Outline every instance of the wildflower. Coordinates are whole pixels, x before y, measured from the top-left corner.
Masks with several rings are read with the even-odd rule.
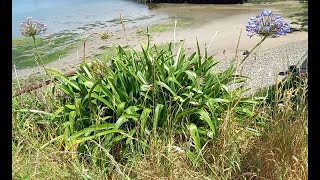
[[[256,48],[261,45],[264,40],[271,36],[273,37],[275,36],[276,37],[281,35],[285,35],[290,32],[290,26],[286,23],[285,22],[282,16],[275,16],[272,12],[271,10],[263,9],[260,14],[256,15],[256,17],[251,17],[249,20],[248,25],[246,25],[246,31],[249,33],[247,34],[250,38],[255,35],[261,36],[262,38],[248,53],[244,53],[244,55],[246,55],[240,63],[240,66]]]
[[[51,77],[48,72],[46,67],[45,66],[38,49],[36,41],[36,35],[38,35],[42,32],[45,32],[47,29],[47,25],[46,25],[42,22],[37,20],[33,20],[32,17],[29,17],[25,20],[27,21],[22,22],[20,26],[20,30],[22,34],[23,35],[27,37],[32,37],[34,43],[35,49],[39,58],[41,65],[45,71],[47,75],[51,78]]]
[[[33,20],[32,17],[28,17],[26,21],[22,22],[20,26],[20,30],[22,34],[23,35],[27,37],[33,37],[40,34],[41,32],[45,32],[47,29],[47,25],[46,25],[42,22],[37,20]]]
[[[263,9],[260,14],[259,14],[255,17],[251,17],[249,20],[248,24],[246,27],[246,31],[248,32],[248,36],[251,38],[252,36],[257,35],[264,37],[285,35],[290,32],[290,26],[286,23],[285,22],[282,16],[275,16],[272,12],[271,10]]]

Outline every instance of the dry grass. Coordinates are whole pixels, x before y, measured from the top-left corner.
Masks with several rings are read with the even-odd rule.
[[[109,175],[104,171],[93,165],[86,162],[70,158],[71,154],[59,150],[56,146],[51,146],[43,150],[39,150],[40,145],[44,144],[55,129],[44,129],[33,121],[39,117],[14,113],[13,120],[14,127],[13,132],[12,158],[13,156],[12,173],[13,179],[166,179],[170,180],[179,179],[308,179],[308,168],[307,153],[308,147],[307,142],[308,138],[307,129],[308,122],[306,97],[307,93],[307,87],[286,90],[282,93],[278,91],[277,96],[282,97],[276,105],[264,104],[256,111],[268,118],[268,125],[263,128],[255,128],[261,132],[261,136],[254,136],[246,131],[246,126],[238,122],[230,112],[226,112],[221,121],[221,127],[215,140],[207,142],[198,162],[192,162],[187,155],[188,141],[177,140],[172,137],[160,138],[154,138],[149,141],[150,153],[146,155],[140,152],[135,152],[131,154],[126,154],[129,160],[127,164],[114,163],[117,168]],[[41,102],[45,102],[43,108],[50,108],[50,104],[45,96],[36,95]],[[36,103],[32,106],[40,105]]]
[[[166,179],[170,180],[179,179],[219,179],[223,180],[236,179],[308,179],[308,129],[307,82],[297,87],[280,91],[281,87],[276,91],[276,104],[263,103],[255,112],[264,118],[264,126],[258,126],[255,118],[239,121],[234,114],[232,109],[225,111],[220,121],[220,126],[215,139],[206,141],[198,160],[192,160],[188,154],[190,147],[189,136],[181,139],[174,137],[154,137],[148,139],[149,153],[143,153],[138,150],[124,155],[129,160],[125,163],[115,162],[112,156],[108,156],[115,170],[109,173],[89,162],[80,159],[72,158],[72,154],[60,150],[56,144],[41,150],[39,148],[57,134],[55,124],[44,124],[38,122],[49,120],[47,115],[16,111],[20,109],[34,109],[52,113],[56,106],[62,103],[51,94],[51,87],[44,88],[25,95],[13,98],[13,107],[12,121],[13,126],[12,153],[12,179]],[[253,128],[257,133],[248,132],[248,127]],[[90,153],[84,156],[91,156]]]
[[[297,89],[290,89],[283,92],[283,98],[281,102],[272,107],[268,107],[267,111],[271,114],[271,120],[269,128],[266,129],[261,137],[251,142],[249,148],[243,158],[242,163],[243,171],[252,174],[260,179],[308,179],[308,131],[308,114],[306,98],[307,92],[307,87],[301,87]],[[293,101],[292,99],[298,98],[298,100]]]

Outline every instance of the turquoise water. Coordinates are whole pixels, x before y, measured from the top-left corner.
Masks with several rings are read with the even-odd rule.
[[[135,0],[12,0],[12,37],[21,37],[19,30],[20,23],[30,16],[34,19],[40,20],[49,26],[47,32],[49,34],[63,32],[69,32],[84,33],[89,30],[92,29],[106,28],[115,26],[115,21],[118,21],[120,13],[128,20],[130,21],[129,25],[137,24],[137,22],[143,23],[142,20],[160,18],[153,15],[146,4],[140,3]]]

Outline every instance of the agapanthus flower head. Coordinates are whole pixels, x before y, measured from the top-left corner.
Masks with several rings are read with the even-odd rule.
[[[259,14],[255,17],[251,17],[249,20],[248,24],[246,27],[246,31],[247,31],[250,38],[255,35],[266,37],[275,35],[276,36],[285,35],[290,32],[290,26],[286,23],[285,22],[282,16],[275,16],[272,12],[271,10],[263,9],[260,14]]]
[[[22,34],[23,35],[27,37],[33,37],[40,34],[41,32],[45,32],[47,29],[47,25],[46,25],[42,22],[37,20],[33,20],[32,17],[29,17],[25,20],[27,21],[22,22],[20,26],[20,30]]]

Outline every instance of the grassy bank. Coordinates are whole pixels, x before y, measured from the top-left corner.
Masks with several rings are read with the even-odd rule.
[[[64,34],[60,34],[52,35],[48,37],[38,38],[37,41],[37,45],[42,57],[44,63],[46,64],[50,62],[55,61],[67,55],[71,51],[75,48],[79,46],[79,39],[78,34],[72,33],[66,33]],[[35,67],[40,63],[35,61],[35,55],[37,58],[37,54],[35,50],[35,45],[32,38],[22,38],[12,38],[12,60],[13,64],[15,64],[17,69]]]
[[[156,24],[152,25],[148,27],[149,34],[152,36],[155,33],[159,33],[168,31],[172,31],[174,29],[175,21],[176,19],[177,23],[177,28],[183,28],[187,27],[193,23],[195,21],[191,18],[185,17],[180,17],[175,19],[171,19],[170,21],[164,23]],[[147,34],[146,29],[147,28],[141,28],[137,29],[137,34],[141,36],[145,36]]]
[[[76,75],[68,78],[62,76],[59,72],[50,71],[59,80],[53,85],[13,98],[12,111],[13,126],[12,153],[13,158],[12,173],[13,179],[136,179],[248,179],[256,177],[270,179],[308,179],[307,147],[308,134],[307,123],[307,77],[289,76],[284,82],[250,97],[244,98],[245,87],[231,90],[229,86],[245,82],[245,78],[236,75],[235,71],[237,67],[231,66],[225,71],[217,73],[213,71],[218,61],[199,49],[194,53],[186,54],[183,48],[178,46],[174,52],[171,44],[159,46],[146,46],[138,52],[130,48],[114,47],[115,53],[94,62],[92,66],[83,66]]]
[[[185,49],[182,43],[150,44],[153,32],[167,31],[170,25],[158,25],[148,28],[147,40],[139,49],[128,46],[101,46],[102,54],[91,55],[89,63],[83,62],[74,75],[66,76],[58,70],[45,69],[52,81],[50,85],[12,98],[12,179],[224,179],[308,179],[308,72],[289,72],[282,81],[248,95],[247,81],[250,77],[243,76],[239,71],[248,56],[234,58],[226,68],[218,70],[219,59],[209,53],[207,48],[201,49],[198,41],[194,49]],[[59,39],[37,39],[40,53],[48,60],[48,54],[75,41],[72,33],[69,37],[63,36]],[[274,35],[289,32],[288,26],[278,27],[272,26],[256,33],[264,38],[247,54],[253,54],[255,49],[268,38]],[[22,55],[31,55],[33,42],[26,39],[14,39],[13,51]],[[31,81],[39,81],[43,77],[39,79],[25,80],[21,82],[13,81],[12,90]],[[104,40],[109,38],[106,34],[94,33]],[[263,17],[272,13],[265,10],[259,14]],[[19,63],[30,63],[27,58]]]

